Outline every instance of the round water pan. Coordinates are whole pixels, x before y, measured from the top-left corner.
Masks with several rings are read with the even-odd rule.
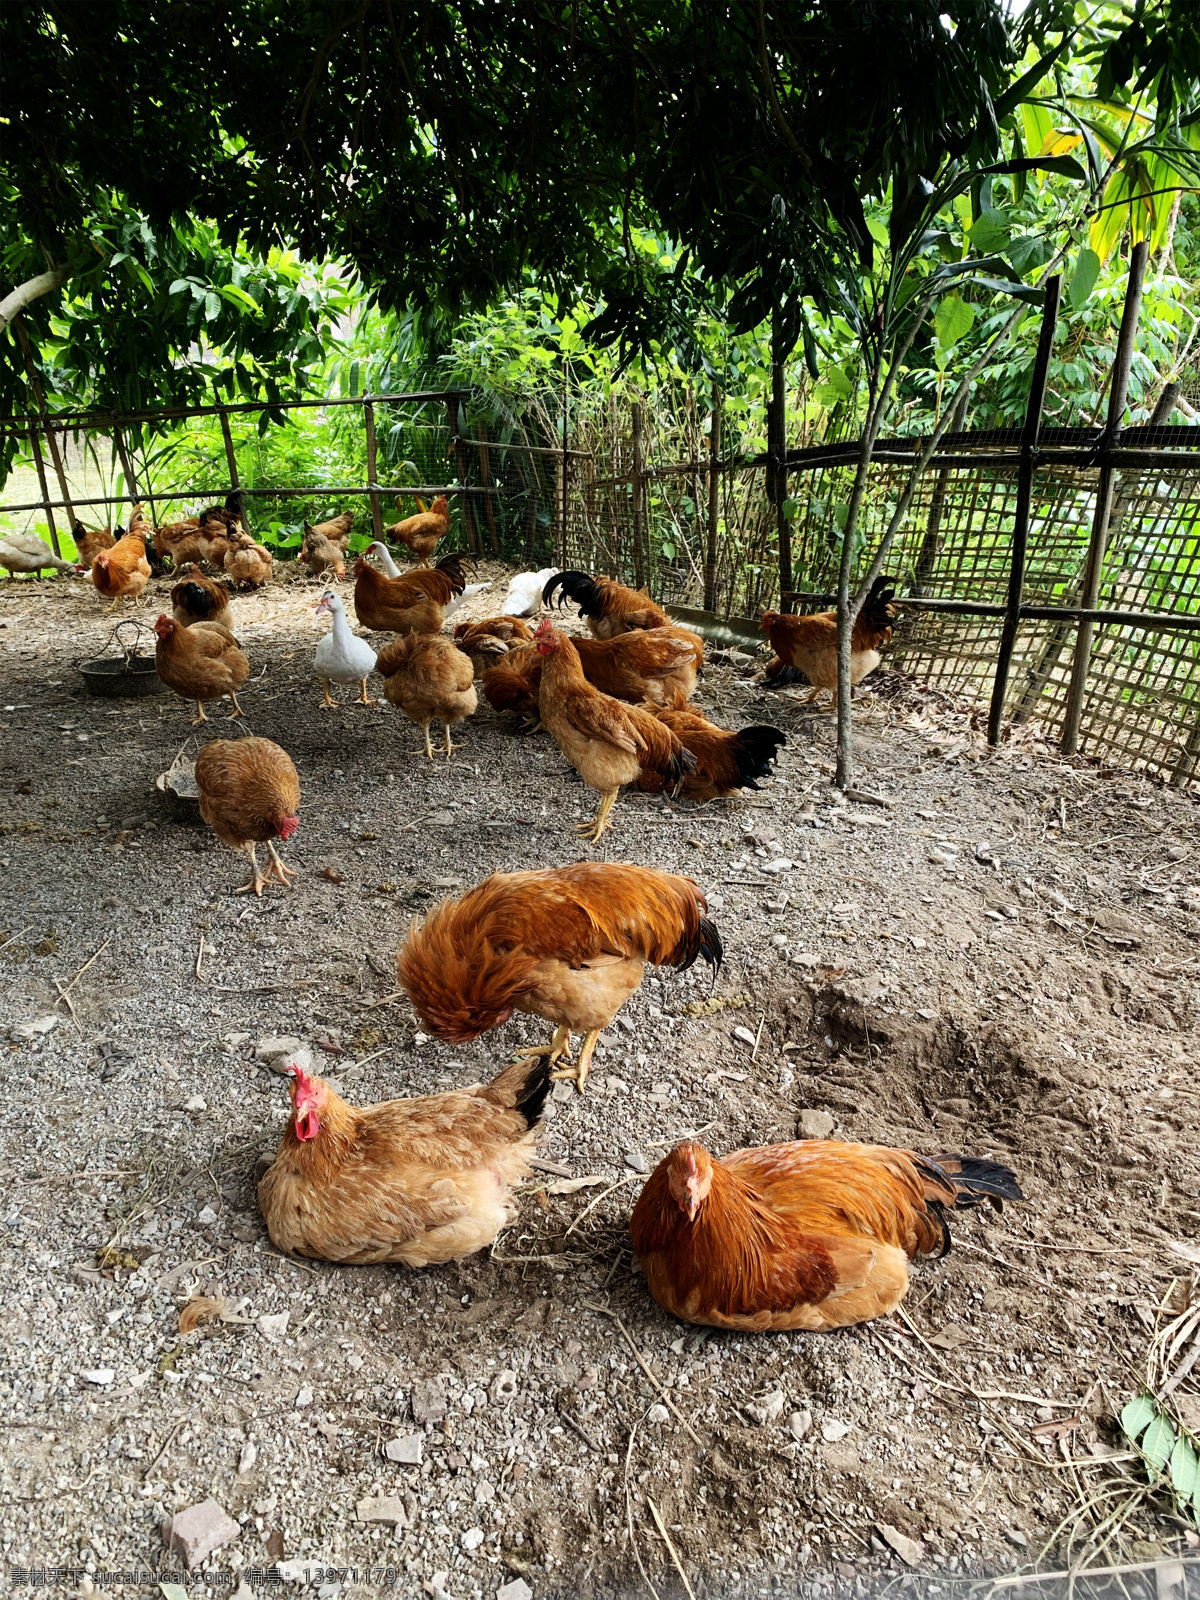
[[[78,669],[90,694],[105,698],[122,698],[145,697],[163,692],[166,686],[157,673],[154,658],[134,655],[129,657],[105,658],[82,663]]]
[[[155,779],[155,786],[163,801],[169,816],[174,820],[183,823],[200,824],[202,820],[199,807],[199,791],[196,783],[193,759],[178,756],[170,768]]]

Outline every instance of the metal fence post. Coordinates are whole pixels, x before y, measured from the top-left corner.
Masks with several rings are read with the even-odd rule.
[[[988,741],[992,746],[998,743],[1012,657],[1019,626],[1024,583],[1031,499],[1050,358],[1055,334],[1062,287],[1062,276],[1056,275],[1047,284],[1042,320],[1020,448],[1021,452],[1011,549],[1007,609],[1002,630],[989,713]]]
[[[642,510],[643,472],[642,413],[641,404],[635,402],[631,407],[632,457],[631,491],[632,495],[632,528],[635,580],[637,587],[642,588],[646,582],[646,563],[643,539],[644,532]]]
[[[714,384],[712,392],[708,478],[707,542],[704,578],[704,610],[715,612],[718,550],[719,473],[722,442],[722,399],[720,389]]]
[[[1119,436],[1126,405],[1129,377],[1134,349],[1149,245],[1144,239],[1133,247],[1127,289],[1112,376],[1108,416],[1099,447],[1107,456]],[[1083,609],[1097,608],[1113,497],[1115,471],[1108,459],[1102,460],[1081,602]],[[1065,755],[1077,752],[1095,624],[1087,619],[1081,623],[1077,637],[1060,747]]]
[[[767,483],[768,500],[776,509],[780,595],[780,610],[787,613],[793,610],[794,602],[788,598],[793,588],[790,526],[785,513],[787,471],[784,461],[786,445],[784,367],[780,360],[772,359],[772,397],[767,409],[768,443]]]
[[[383,525],[380,498],[377,487],[377,442],[374,419],[374,408],[371,400],[364,400],[363,407],[366,437],[368,481],[369,495],[372,518],[374,539],[383,542]]]
[[[36,429],[31,424],[29,436],[41,492],[53,549],[55,554],[61,557],[58,538],[40,444]]]

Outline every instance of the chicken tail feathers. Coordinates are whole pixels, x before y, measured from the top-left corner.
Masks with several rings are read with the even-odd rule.
[[[523,1057],[502,1069],[484,1091],[484,1096],[502,1107],[516,1110],[523,1116],[527,1130],[534,1130],[541,1121],[552,1086],[551,1073],[551,1059],[548,1052],[536,1057]]]
[[[859,620],[872,630],[887,631],[891,626],[890,602],[894,599],[896,579],[881,575],[875,579],[861,610]]]
[[[600,616],[603,611],[603,599],[598,586],[593,578],[585,572],[576,570],[566,570],[558,573],[545,584],[542,594],[543,604],[548,605],[554,600],[556,591],[561,590],[557,597],[557,605],[560,610],[568,598],[580,606],[581,616]]]
[[[435,565],[435,570],[445,573],[451,579],[452,593],[456,595],[461,594],[465,588],[467,574],[463,564],[471,559],[466,552],[452,551],[440,558]]]
[[[753,725],[740,730],[733,748],[739,787],[758,788],[757,779],[770,775],[780,747],[786,742],[786,735],[780,730],[768,725]]]
[[[1014,1173],[1002,1164],[985,1159],[956,1155],[939,1155],[933,1162],[955,1187],[955,1209],[966,1209],[986,1201],[999,1211],[1003,1200],[1021,1200],[1025,1198]]]

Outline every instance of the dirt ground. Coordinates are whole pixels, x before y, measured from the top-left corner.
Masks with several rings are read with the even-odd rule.
[[[8,1568],[81,1568],[85,1591],[151,1592],[152,1573],[179,1567],[159,1533],[164,1518],[212,1496],[242,1531],[211,1559],[206,1594],[277,1573],[332,1600],[386,1585],[464,1600],[522,1580],[535,1596],[684,1591],[671,1551],[697,1596],[870,1590],[912,1569],[952,1584],[1087,1547],[1085,1500],[1141,1477],[1112,1420],[1136,1390],[1158,1311],[1200,1235],[1194,1030],[1200,898],[1197,800],[1129,775],[1064,763],[1031,738],[990,757],[967,710],[884,671],[859,715],[860,783],[894,805],[844,804],[829,787],[833,718],[753,684],[751,661],[710,656],[699,699],[719,721],[775,723],[789,733],[775,781],[742,799],[696,807],[625,794],[600,851],[693,874],[706,888],[728,957],[714,991],[705,973],[649,978],[602,1043],[586,1096],[557,1085],[535,1182],[491,1254],[424,1273],[292,1262],[272,1250],[255,1206],[253,1167],[279,1138],[287,1092],[254,1050],[268,1036],[302,1039],[348,1098],[370,1101],[488,1078],[514,1045],[542,1036],[530,1018],[456,1049],[426,1038],[395,988],[394,955],[411,912],[495,869],[566,863],[579,854],[570,824],[595,806],[546,735],[523,737],[483,707],[451,762],[427,763],[418,731],[390,706],[324,712],[311,670],[318,586],[288,571],[266,592],[234,602],[254,676],[243,697],[253,730],[287,747],[302,774],[301,830],[282,853],[302,878],[247,904],[244,860],[164,812],[153,782],[189,739],[191,708],[172,694],[117,702],[84,695],[75,663],[109,652],[98,599],[84,581],[0,584],[0,947],[4,1095],[0,1259],[3,1558]],[[739,1337],[676,1325],[648,1299],[623,1228],[642,1176],[679,1136],[698,1131],[713,1151],[795,1136],[802,1131],[1000,1158],[1018,1172],[1028,1203],[957,1219],[950,1257],[916,1265],[904,1321],[834,1334]],[[1200,1544],[1162,1500],[1141,1499],[1095,1560],[1148,1560]],[[197,1293],[222,1297],[227,1314],[181,1337],[179,1308]],[[504,574],[482,569],[497,585],[471,611],[497,609]],[[152,585],[147,623],[164,607],[166,585]],[[388,1459],[393,1439],[420,1462]]]

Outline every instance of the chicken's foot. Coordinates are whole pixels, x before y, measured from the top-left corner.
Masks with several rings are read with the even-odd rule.
[[[598,841],[608,826],[611,812],[618,797],[619,789],[614,789],[603,794],[596,816],[590,822],[577,825],[575,830],[580,836],[593,842]]]
[[[255,844],[251,841],[247,841],[242,848],[249,857],[253,871],[253,876],[251,881],[235,890],[235,894],[247,893],[252,891],[257,897],[261,897],[264,888],[270,879],[271,875],[270,869],[261,872],[257,865]]]
[[[274,847],[273,841],[268,840],[267,846],[272,859],[272,864],[268,871],[268,876],[275,876],[285,887],[289,886],[290,878],[300,876],[298,870],[288,868],[282,861]]]
[[[337,703],[333,701],[330,695],[330,689],[329,680],[322,679],[324,694],[324,707],[330,709],[339,709]]]
[[[451,743],[450,723],[444,723],[445,733],[445,737],[444,752],[449,758],[453,752],[463,747]]]
[[[552,1072],[551,1077],[555,1079],[565,1079],[574,1081],[580,1094],[584,1091],[597,1041],[601,1030],[597,1029],[587,1033],[576,1064],[568,1070]]]
[[[234,707],[234,710],[226,720],[234,720],[246,716],[239,704],[235,692],[231,690],[229,693],[229,697]]]
[[[425,744],[425,749],[427,757],[431,762],[434,758],[434,752],[430,738],[429,725],[427,722],[424,726]]]
[[[103,615],[107,616],[112,614],[120,607],[121,596],[117,596],[110,605],[105,608]]]
[[[206,715],[203,709],[203,703],[197,699],[196,703],[197,711],[197,715],[192,722],[192,726],[196,726],[209,720]]]
[[[360,680],[361,686],[360,691],[360,695],[354,703],[369,706],[373,706],[379,704],[378,700],[368,695],[367,688],[367,678],[365,677]]]
[[[556,1029],[548,1051],[543,1045],[521,1047],[514,1053],[514,1059],[539,1057],[547,1053],[551,1064],[559,1060],[570,1061],[570,1029],[565,1025],[559,1025]],[[574,1076],[573,1072],[566,1076]],[[551,1074],[552,1077],[559,1074]]]

